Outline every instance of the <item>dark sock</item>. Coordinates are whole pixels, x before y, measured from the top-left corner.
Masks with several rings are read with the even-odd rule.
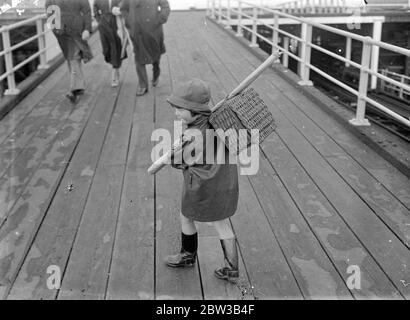
[[[192,235],[186,235],[183,233],[181,234],[182,238],[182,249],[190,253],[195,253],[197,252],[198,244],[198,234],[196,233]]]

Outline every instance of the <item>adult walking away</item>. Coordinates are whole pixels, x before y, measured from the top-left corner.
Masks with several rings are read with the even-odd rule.
[[[112,73],[111,86],[116,88],[119,84],[119,76],[120,78],[119,70],[122,64],[122,60],[126,58],[126,50],[122,57],[122,41],[117,32],[119,31],[116,16],[112,12],[113,8],[116,8],[118,12],[121,0],[94,0],[94,16],[98,23],[98,27],[104,56],[106,62],[112,65]]]
[[[167,0],[123,0],[120,8],[121,12],[125,19],[126,26],[129,31],[132,43],[134,48],[135,60],[139,83],[137,90],[137,96],[141,96],[148,92],[148,78],[146,68],[147,64],[153,64],[153,73],[152,84],[155,88],[158,84],[160,73],[160,61],[161,55],[165,53],[163,26],[167,21],[170,13],[170,7]]]
[[[54,28],[53,32],[56,37],[60,47],[67,62],[70,75],[70,86],[69,91],[66,95],[69,100],[74,103],[78,100],[79,96],[83,94],[85,89],[85,82],[82,70],[82,62],[86,63],[93,58],[92,52],[87,42],[92,31],[92,22],[91,9],[88,0],[46,0],[45,4],[46,8],[53,5],[59,7],[60,13],[61,25],[59,29]]]

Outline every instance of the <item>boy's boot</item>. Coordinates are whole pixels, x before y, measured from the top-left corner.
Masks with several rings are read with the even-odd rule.
[[[165,259],[165,263],[170,267],[191,267],[195,265],[198,245],[198,234],[196,233],[192,235],[186,235],[182,232],[181,243],[181,250],[179,254],[167,256]]]
[[[229,281],[234,282],[239,278],[238,257],[238,252],[237,248],[236,239],[235,237],[231,239],[220,240],[224,255],[225,261],[225,267],[215,270],[215,275],[217,278]]]

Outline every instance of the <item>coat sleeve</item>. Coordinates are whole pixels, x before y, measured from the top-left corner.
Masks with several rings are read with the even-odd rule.
[[[170,9],[169,2],[166,0],[159,0],[159,6],[161,10],[160,13],[160,23],[162,24],[166,23],[170,14]]]
[[[188,168],[188,166],[183,160],[183,153],[185,148],[182,148],[181,150],[174,153],[171,158],[171,166],[176,169],[179,169],[184,170]]]
[[[198,164],[204,164],[205,159],[203,159],[205,147],[206,147],[204,139],[201,132],[197,132],[191,131],[190,134],[188,129],[184,134],[184,141],[182,149],[174,153],[174,155],[171,159],[171,166],[175,168],[184,170],[197,165]],[[176,164],[174,160],[178,159],[180,163]],[[192,153],[195,149],[195,153],[193,155]],[[189,163],[188,163],[184,160],[189,160]],[[190,150],[191,154],[187,153]],[[184,158],[188,156],[188,159]]]
[[[88,0],[81,0],[80,5],[80,10],[83,16],[83,30],[88,30],[91,34],[92,30],[92,25],[91,8]]]

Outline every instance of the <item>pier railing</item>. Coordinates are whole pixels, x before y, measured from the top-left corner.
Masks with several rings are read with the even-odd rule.
[[[283,11],[290,14],[318,14],[322,13],[327,14],[342,13],[346,13],[349,9],[347,5],[345,0],[299,0],[295,1],[291,1],[279,4],[278,7]]]
[[[310,71],[312,70],[357,97],[356,117],[349,122],[356,126],[371,125],[365,117],[366,103],[370,104],[402,123],[410,128],[410,120],[396,113],[368,96],[369,82],[371,82],[371,88],[375,89],[377,82],[382,80],[386,84],[395,86],[404,91],[410,91],[409,85],[379,72],[378,66],[380,49],[391,51],[405,56],[410,57],[410,50],[367,37],[362,36],[326,25],[314,22],[313,18],[305,18],[297,17],[275,9],[260,6],[241,0],[208,0],[207,13],[208,17],[215,20],[229,28],[237,26],[237,36],[243,36],[244,29],[251,34],[250,47],[258,47],[258,39],[270,44],[273,50],[279,50],[283,52],[282,63],[287,68],[289,56],[298,62],[298,73],[301,79],[299,85],[314,85],[310,80]],[[311,64],[311,52],[312,48],[341,61],[347,66],[358,68],[360,74],[358,91],[333,77],[323,70]],[[346,55],[342,56],[323,48],[312,41],[312,28],[317,28],[346,38]],[[352,40],[362,43],[362,52],[361,63],[354,62],[351,57],[351,50]],[[301,33],[300,37],[284,30],[280,24],[285,21],[294,24],[301,24]],[[272,30],[274,35],[270,39],[258,32],[258,25],[262,25]],[[374,30],[377,38],[381,38],[382,21],[375,21]],[[355,17],[346,16],[345,23],[356,23]],[[296,55],[295,46],[299,47],[299,55]],[[281,36],[283,41],[279,41]]]
[[[47,29],[45,24],[47,18],[46,14],[41,14],[25,20],[12,24],[1,27],[0,32],[2,39],[3,49],[0,53],[0,60],[4,56],[5,66],[5,72],[0,75],[0,81],[7,79],[7,89],[4,93],[4,95],[16,95],[20,92],[16,85],[15,74],[18,70],[30,62],[37,58],[40,60],[39,69],[46,69],[50,66],[47,65],[47,56],[46,52],[53,46],[46,47],[46,34],[52,30],[48,28]],[[11,44],[10,31],[26,25],[30,25],[35,23],[37,31],[35,35],[14,45]],[[38,41],[38,51],[14,67],[13,61],[13,51],[33,41]]]
[[[386,83],[383,79],[381,82],[380,88],[382,92],[391,93],[395,96],[396,96],[403,100],[410,102],[410,90],[407,90],[402,87],[399,87],[393,84],[389,83]],[[405,75],[396,73],[388,70],[387,69],[383,69],[380,73],[399,82],[408,86],[410,86],[410,77]]]
[[[371,11],[377,9],[408,9],[410,5],[410,1],[406,3],[393,0],[387,1],[383,4],[381,3],[373,4],[362,1],[355,5],[349,5],[346,0],[295,0],[278,4],[278,8],[284,12],[291,14],[328,14],[343,13],[348,14],[354,12],[358,12],[362,13]]]

